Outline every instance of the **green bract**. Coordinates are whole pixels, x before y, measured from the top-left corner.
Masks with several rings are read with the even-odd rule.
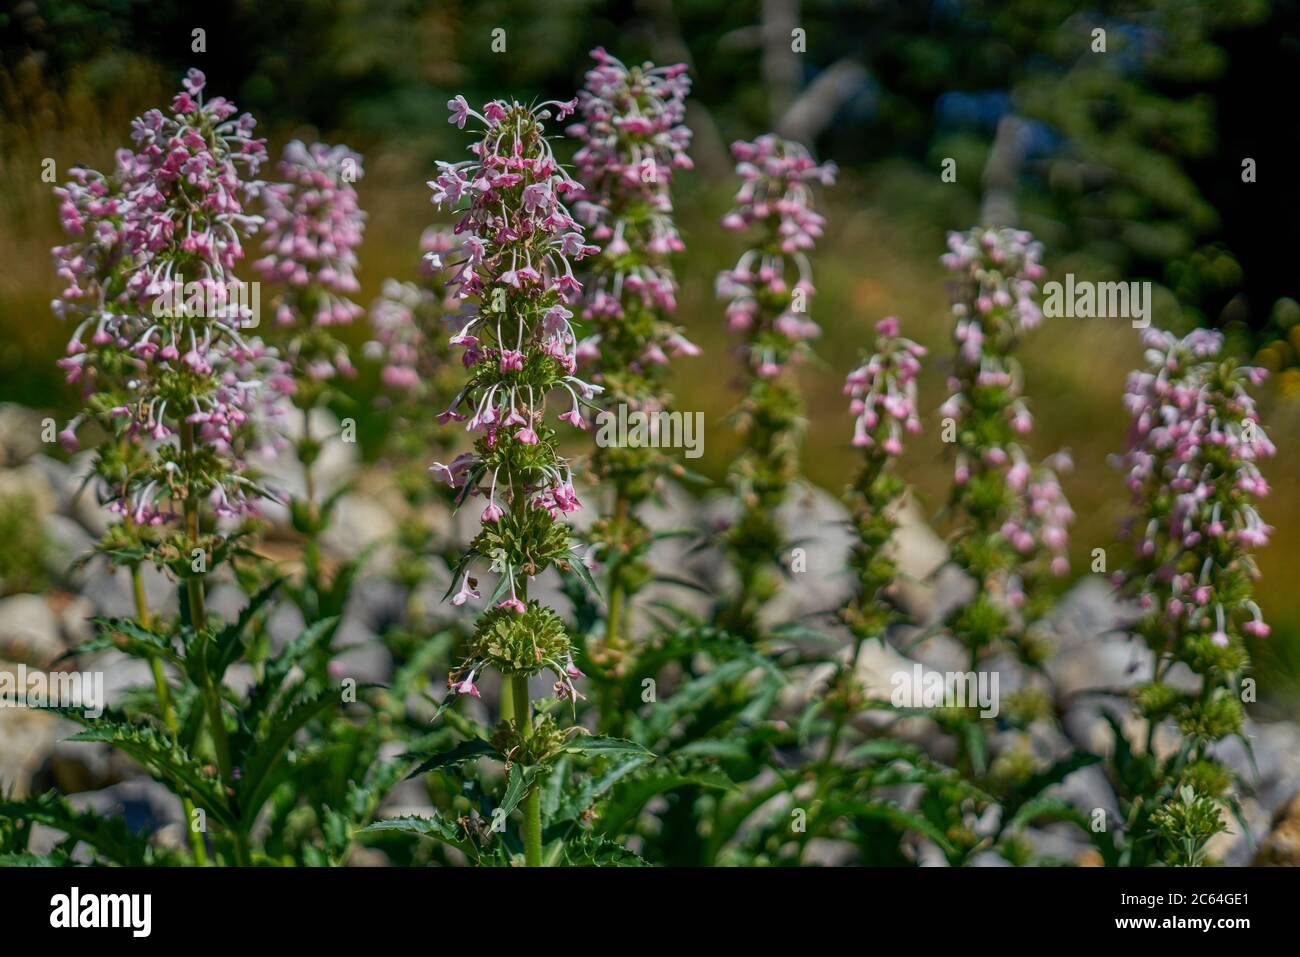
[[[505,674],[531,676],[566,660],[570,654],[570,641],[562,621],[554,611],[534,600],[527,603],[525,611],[520,613],[511,608],[493,607],[481,616],[470,642],[470,653],[474,659],[483,661]]]

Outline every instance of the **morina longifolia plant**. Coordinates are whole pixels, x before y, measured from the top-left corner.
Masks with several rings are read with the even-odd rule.
[[[402,655],[426,644],[430,613],[419,586],[443,568],[459,559],[458,545],[439,536],[426,506],[434,502],[450,503],[455,494],[440,483],[430,483],[427,468],[431,449],[441,455],[452,449],[457,439],[429,411],[444,407],[461,387],[463,375],[459,362],[454,362],[445,331],[450,325],[459,328],[460,301],[450,283],[461,240],[449,229],[436,225],[425,230],[420,241],[422,256],[417,280],[386,279],[370,308],[369,321],[374,338],[365,344],[365,356],[379,362],[383,393],[378,403],[385,416],[385,442],[382,454],[405,501],[410,506],[400,525],[394,576],[407,592],[406,623],[389,637],[407,646]]]
[[[355,562],[343,564],[328,582],[320,566],[319,537],[329,526],[334,506],[345,489],[332,489],[320,497],[313,467],[323,450],[322,439],[312,434],[312,413],[334,399],[333,381],[356,375],[346,344],[335,331],[352,323],[364,310],[349,297],[360,289],[355,272],[366,216],[359,206],[354,184],[363,174],[360,157],[345,146],[293,141],[286,146],[277,168],[281,181],[266,184],[262,192],[266,223],[262,243],[264,255],[252,264],[265,281],[280,288],[270,303],[273,318],[267,333],[279,346],[290,373],[290,401],[301,416],[301,432],[294,445],[302,472],[304,496],[290,500],[290,513],[294,529],[304,536],[304,580],[289,590],[308,621],[341,615],[349,585],[357,570]]]
[[[873,705],[855,670],[864,643],[885,640],[885,631],[898,616],[887,597],[898,572],[887,549],[897,526],[896,511],[907,488],[893,467],[903,450],[903,434],[920,432],[916,381],[926,348],[900,334],[900,321],[894,316],[878,321],[873,352],[847,376],[844,388],[854,420],[851,443],[862,452],[862,465],[845,497],[857,539],[848,558],[855,580],[853,592],[837,615],[853,639],[835,662],[834,669],[797,723],[800,732],[784,744],[795,747],[816,732],[824,732],[824,739],[810,746],[810,759],[799,774],[790,774],[787,761],[778,765],[789,798],[775,807],[764,826],[752,828],[744,843],[766,862],[797,864],[803,862],[811,840],[833,840],[856,845],[859,861],[880,864],[907,864],[901,841],[908,831],[927,833],[933,830],[922,817],[879,795],[876,788],[908,781],[936,788],[957,786],[953,773],[931,762],[918,747],[886,738],[862,739],[862,726],[854,720]],[[803,808],[807,817],[791,836],[790,814]]]
[[[992,729],[970,706],[939,710],[934,716],[957,736],[957,765],[966,777],[1002,800],[997,829],[982,836],[969,826],[974,818],[970,808],[953,807],[953,863],[965,862],[976,851],[995,844],[1002,855],[1015,858],[1023,852],[1007,829],[1028,821],[1017,816],[1042,789],[1092,759],[1070,755],[1047,764],[1033,751],[1029,725],[1053,719],[1050,683],[1042,668],[1049,650],[1043,630],[1035,626],[1052,606],[1046,579],[1067,573],[1068,527],[1074,516],[1056,475],[1070,464],[1062,452],[1037,465],[1031,464],[1019,443],[1032,430],[1032,418],[1023,397],[1024,373],[1013,354],[1023,335],[1041,322],[1037,285],[1044,274],[1041,245],[1022,229],[977,227],[965,233],[951,232],[942,262],[953,274],[952,303],[954,355],[947,385],[952,393],[940,409],[944,439],[955,447],[954,476],[949,508],[955,530],[950,544],[953,561],[975,581],[975,597],[952,611],[944,623],[966,652],[971,673],[998,667],[997,656],[1008,653],[1025,668],[1026,682],[1004,702],[1004,722],[1021,733],[989,763]]]
[[[621,418],[619,410],[646,415],[652,431],[661,427],[659,413],[668,410],[672,401],[664,382],[670,357],[699,353],[671,320],[676,308],[677,284],[669,257],[684,248],[674,222],[670,188],[674,171],[693,167],[687,152],[692,132],[684,123],[686,98],[691,86],[685,63],[661,68],[649,63],[628,67],[599,47],[578,98],[581,122],[569,126],[569,134],[582,140],[574,160],[583,190],[573,209],[599,253],[587,262],[582,318],[591,322],[595,333],[579,345],[579,359],[591,368],[593,381],[603,386],[601,403],[611,424]],[[633,598],[651,577],[646,558],[652,534],[636,514],[638,506],[657,491],[670,464],[651,431],[644,445],[605,436],[599,431],[591,465],[595,478],[613,489],[607,511],[590,534],[608,571],[607,612],[601,664],[609,667],[625,648]]]
[[[286,146],[277,168],[282,180],[266,184],[263,191],[266,224],[262,244],[264,256],[252,264],[266,281],[283,287],[272,302],[273,326],[293,375],[293,403],[301,412],[303,433],[295,448],[303,471],[306,510],[315,511],[318,503],[312,467],[320,452],[320,445],[310,432],[310,413],[330,399],[330,381],[356,374],[345,343],[333,333],[336,328],[348,325],[364,312],[349,296],[359,292],[356,249],[362,240],[366,215],[359,207],[354,183],[362,176],[361,157],[346,147],[294,141]]]
[[[503,816],[520,807],[523,858],[530,867],[544,863],[539,785],[549,766],[570,745],[570,735],[543,706],[534,714],[528,679],[550,670],[557,699],[575,701],[580,696],[570,637],[560,615],[528,594],[530,582],[551,566],[593,584],[563,516],[579,510],[570,468],[557,451],[558,431],[545,420],[548,398],[558,394],[565,408],[558,417],[577,429],[583,426],[582,410],[600,388],[576,378],[575,336],[568,318],[582,291],[571,264],[594,252],[563,201],[581,187],[556,162],[543,127],[554,106],[560,120],[572,113],[575,103],[545,103],[531,109],[516,102],[492,101],[477,113],[459,96],[449,102],[451,121],[462,129],[471,118],[483,126],[469,161],[439,164],[439,175],[430,184],[436,206],[464,210],[455,230],[463,237],[463,257],[452,283],[468,308],[451,343],[464,349],[463,361],[471,376],[443,416],[464,423],[476,437],[473,450],[433,469],[458,491],[458,504],[474,497],[482,500],[481,529],[453,573],[454,605],[478,598],[477,565],[499,577],[468,643],[467,656],[447,679],[452,696],[478,696],[481,676],[493,669],[502,677],[502,720],[489,742],[469,743],[501,757],[509,767],[506,791],[494,814]],[[417,770],[441,766],[436,756]]]
[[[742,442],[729,478],[740,499],[740,513],[725,539],[739,578],[739,591],[730,607],[722,610],[720,621],[739,636],[756,636],[758,611],[778,587],[777,570],[785,541],[776,514],[798,474],[800,445],[803,428],[803,403],[790,367],[809,353],[808,341],[821,333],[808,313],[814,291],[808,254],[822,233],[824,219],[812,209],[812,183],[833,184],[836,169],[833,163],[817,164],[802,145],[768,134],[752,142],[734,142],[732,149],[743,184],[735,197],[735,207],[721,221],[725,229],[740,231],[756,226],[758,237],[733,268],[718,275],[717,293],[728,300],[726,315],[729,328],[745,337],[740,351],[745,367],[745,395],[735,415]]]
[[[93,467],[101,499],[116,518],[95,550],[113,564],[131,569],[136,603],[134,618],[95,618],[96,636],[70,651],[70,657],[113,650],[151,663],[153,699],[135,694],[127,707],[58,709],[85,727],[75,740],[107,742],[130,756],[182,799],[191,861],[246,864],[273,852],[278,860],[304,860],[308,849],[284,838],[283,821],[301,804],[313,804],[318,821],[329,816],[319,797],[293,788],[304,767],[322,756],[309,746],[286,753],[297,732],[341,702],[339,691],[294,678],[294,669],[322,626],[316,622],[275,656],[258,660],[253,686],[238,698],[225,685],[226,674],[237,662],[250,665],[251,635],[276,586],[261,590],[231,623],[205,609],[209,576],[249,556],[247,522],[267,495],[246,466],[245,453],[264,431],[273,394],[286,388],[280,360],[245,332],[254,319],[245,287],[235,273],[246,239],[261,221],[246,212],[261,185],[254,177],[265,158],[264,142],[251,136],[255,121],[221,97],[204,98],[205,77],[193,69],[166,111],[151,109],[132,123],[135,150],[120,150],[112,175],[81,171],[59,192],[61,220],[72,241],[55,249],[56,268],[68,284],[54,308],[79,321],[61,366],[84,387],[85,410],[62,437],[74,445],[78,426],[91,425],[110,438],[97,444]],[[78,845],[94,860],[132,865],[174,857],[173,851],[146,843],[111,821],[74,810],[52,793],[28,801],[4,803],[5,817],[62,829],[68,837],[44,863],[68,863]],[[139,569],[151,563],[179,582],[180,617],[148,607]],[[266,822],[260,849],[253,846],[254,823]],[[342,855],[347,843],[322,839]]]
[[[874,354],[848,375],[844,390],[850,398],[850,411],[855,417],[852,445],[862,451],[864,462],[849,492],[849,504],[857,539],[848,561],[856,576],[855,593],[840,613],[854,640],[851,662],[856,660],[865,640],[883,640],[886,629],[895,616],[884,597],[897,576],[897,567],[885,549],[897,527],[895,512],[907,487],[891,466],[902,451],[902,434],[920,432],[921,426],[916,409],[917,378],[926,349],[911,340],[900,336],[900,321],[891,315],[876,324],[877,337]]]
[[[1252,504],[1270,490],[1256,463],[1275,451],[1261,426],[1249,386],[1260,384],[1266,373],[1221,355],[1222,335],[1200,329],[1183,338],[1152,329],[1145,336],[1147,368],[1130,373],[1125,400],[1132,419],[1123,464],[1135,511],[1128,521],[1134,553],[1132,568],[1118,575],[1124,593],[1137,601],[1140,615],[1133,629],[1154,655],[1151,678],[1132,691],[1136,707],[1146,722],[1146,740],[1126,746],[1120,726],[1113,727],[1117,742],[1111,772],[1121,799],[1122,831],[1113,841],[1114,862],[1132,866],[1165,862],[1188,866],[1205,862],[1207,841],[1225,828],[1222,817],[1229,808],[1242,821],[1233,772],[1215,755],[1215,744],[1226,737],[1243,735],[1243,700],[1251,700],[1246,636],[1265,637],[1270,631],[1251,595],[1257,572],[1251,550],[1267,544],[1271,531]],[[1157,754],[1156,728],[1170,720],[1179,728],[1179,746]],[[1173,669],[1181,663],[1199,679],[1194,689],[1171,680]]]
[[[252,138],[253,119],[219,97],[203,103],[204,75],[191,70],[167,113],[153,109],[132,123],[137,151],[120,150],[112,177],[83,170],[61,191],[63,227],[79,241],[54,250],[60,273],[70,281],[55,311],[83,315],[62,362],[70,380],[84,384],[87,413],[115,438],[98,449],[94,465],[108,509],[120,516],[97,549],[111,560],[131,568],[137,621],[102,623],[148,654],[153,669],[159,714],[168,735],[181,732],[161,664],[178,661],[171,643],[157,634],[140,575],[140,564],[151,561],[183,580],[183,625],[194,644],[207,641],[203,594],[206,574],[229,555],[234,540],[204,527],[205,505],[221,517],[237,517],[254,510],[261,492],[243,468],[247,424],[261,398],[257,365],[266,353],[255,340],[244,340],[239,329],[247,320],[233,268],[243,254],[241,242],[259,222],[244,212],[259,186],[252,176],[265,158],[264,141]],[[218,690],[207,674],[195,674],[222,785],[231,787],[235,774]],[[191,841],[196,861],[206,859],[201,837]],[[128,729],[100,729],[112,739]],[[140,734],[160,750],[164,741]],[[70,427],[64,441],[76,444]]]

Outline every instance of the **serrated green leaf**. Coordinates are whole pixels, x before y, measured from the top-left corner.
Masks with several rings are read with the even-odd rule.
[[[447,821],[436,814],[428,817],[410,816],[380,820],[359,829],[358,834],[398,831],[455,843],[459,840],[459,830],[455,824]]]
[[[432,754],[414,752],[403,754],[400,760],[421,760],[420,764],[406,776],[407,780],[432,771],[455,766],[484,757],[502,758],[500,752],[484,739],[473,738],[461,742],[449,750]]]
[[[651,752],[640,744],[624,739],[582,734],[571,739],[564,747],[565,752],[589,755],[627,755],[631,754],[653,756]]]
[[[123,866],[139,866],[164,862],[167,854],[151,847],[145,838],[132,832],[122,818],[104,816],[91,811],[77,810],[63,797],[51,790],[42,794],[19,800],[0,799],[0,818],[31,821],[53,828],[92,848],[106,861]],[[67,863],[66,859],[48,866],[63,866]],[[46,866],[29,864],[19,866]]]
[[[507,778],[507,787],[498,810],[508,816],[525,797],[538,776],[540,769],[535,767],[525,767],[516,763],[511,765]]]
[[[165,636],[144,628],[132,619],[96,616],[87,620],[101,630],[95,637],[67,651],[53,662],[52,667],[75,656],[106,650],[119,650],[133,657],[144,659],[159,657],[183,670],[184,664],[173,648],[169,639]]]
[[[106,712],[104,716],[93,718],[73,709],[50,709],[86,727],[68,740],[101,742],[113,745],[146,767],[155,778],[168,785],[180,795],[188,797],[220,822],[228,826],[234,824],[234,818],[219,781],[205,772],[201,763],[177,743],[151,726],[135,724],[114,713]]]
[[[650,866],[646,860],[617,841],[584,832],[581,836],[565,842],[563,852],[564,861],[568,866],[587,867],[645,867]]]

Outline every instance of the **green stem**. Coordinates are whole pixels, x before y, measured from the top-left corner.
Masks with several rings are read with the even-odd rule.
[[[514,716],[515,712],[513,691],[510,685],[509,679],[503,676],[503,686],[500,693],[499,712],[501,722],[514,723]]]
[[[624,592],[617,569],[611,575],[610,593],[606,623],[605,645],[614,649],[622,644],[620,634],[621,614],[623,603]]]
[[[164,725],[175,741],[179,739],[179,725],[175,715],[161,657],[157,655],[150,655],[150,667]],[[190,797],[181,797],[185,824],[195,863],[199,866],[206,866],[208,862],[202,835],[193,829],[195,807]],[[140,566],[132,565],[130,570],[138,623],[146,630],[152,630],[152,617],[149,609]]]
[[[314,520],[316,492],[312,463],[303,458],[302,465],[306,497]],[[311,439],[310,430],[310,407],[303,407],[303,445],[309,448]]]
[[[542,866],[540,795],[535,783],[530,788],[522,802],[523,824],[523,838],[526,866],[533,867]],[[510,679],[513,700],[514,720],[516,730],[522,739],[529,740],[533,734],[527,675],[515,674]]]
[[[619,554],[611,557],[609,613],[607,617],[606,632],[606,644],[610,647],[621,647],[623,643],[621,630],[624,595],[622,568],[622,554],[627,537],[627,523],[630,507],[630,503],[621,486],[616,492],[616,499],[614,513],[614,536]]]
[[[234,781],[229,742],[222,714],[220,695],[213,681],[207,658],[210,642],[201,639],[203,660],[201,692],[221,779],[228,792],[234,792]],[[203,579],[200,575],[185,578],[185,585],[191,625],[198,636],[206,629],[206,616]],[[191,550],[199,547],[201,525],[198,502],[192,486],[187,486],[183,509],[186,528],[190,539]],[[182,456],[186,475],[193,456],[194,444],[193,426],[187,422],[182,422],[180,438]],[[237,827],[235,831],[237,863],[246,863],[248,856],[244,836]]]

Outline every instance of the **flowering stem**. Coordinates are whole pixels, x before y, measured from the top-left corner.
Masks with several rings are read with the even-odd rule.
[[[179,727],[171,701],[161,658],[156,655],[150,655],[150,666],[161,713],[165,726],[174,739],[178,737]],[[132,565],[130,571],[138,623],[147,630],[152,629],[152,617],[149,609],[140,566]],[[192,852],[197,865],[206,866],[208,862],[204,843],[201,835],[192,829],[195,808],[190,798],[182,797],[182,805]]]
[[[513,692],[508,682],[503,682],[499,706],[499,714],[501,722],[513,723],[515,713]]]
[[[211,679],[210,671],[204,667],[202,693],[221,778],[227,789],[233,789],[234,783],[228,738],[222,715],[220,696]],[[196,633],[201,633],[206,627],[206,616],[203,581],[201,576],[186,577],[186,592],[191,624]],[[199,548],[200,525],[199,504],[191,490],[187,490],[184,506],[185,524],[189,534],[191,549]],[[194,444],[193,425],[182,421],[180,435],[183,461],[188,465],[193,460]],[[237,834],[237,842],[242,845],[243,837]],[[206,642],[203,646],[205,656],[208,646]]]
[[[610,576],[608,613],[607,617],[605,643],[609,649],[623,646],[621,631],[624,593],[623,579],[617,558],[615,558]],[[620,542],[624,540],[624,532],[629,512],[629,502],[621,487],[617,493],[614,518],[615,526],[615,539]]]
[[[311,512],[314,526],[316,493],[314,475],[310,458],[302,457],[302,465],[306,498]],[[303,407],[303,444],[310,448],[311,439],[310,418],[310,408]]]
[[[526,866],[535,867],[542,864],[540,805],[538,789],[535,785],[530,788],[521,805],[523,816],[523,837]],[[525,742],[532,737],[531,709],[527,675],[513,674],[510,679],[513,703],[513,719],[517,732]]]

